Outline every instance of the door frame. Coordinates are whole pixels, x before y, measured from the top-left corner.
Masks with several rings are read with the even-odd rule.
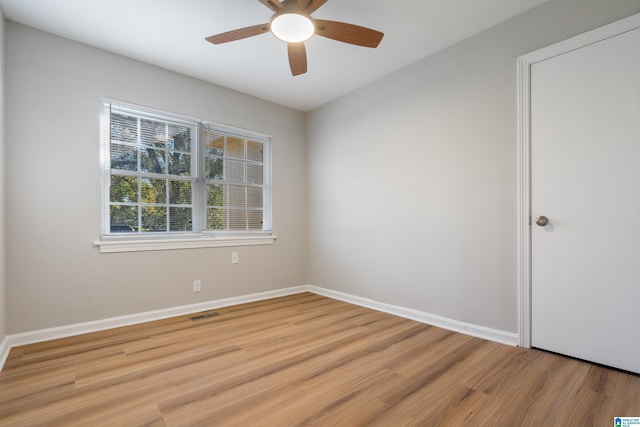
[[[517,271],[518,293],[518,346],[526,348],[531,348],[531,338],[532,305],[531,294],[532,289],[531,274],[532,259],[531,254],[531,123],[530,109],[531,68],[534,64],[630,31],[640,28],[640,13],[623,19],[552,45],[535,51],[517,58]]]

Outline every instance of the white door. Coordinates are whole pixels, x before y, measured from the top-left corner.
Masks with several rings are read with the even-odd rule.
[[[640,29],[636,29],[534,64],[531,69],[531,205],[532,219],[531,250],[532,346],[640,373]],[[548,225],[535,225],[536,217],[548,217]]]

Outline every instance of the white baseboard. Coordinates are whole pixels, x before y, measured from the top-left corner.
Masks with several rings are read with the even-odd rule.
[[[1,370],[5,363],[7,359],[9,352],[11,348],[9,345],[9,340],[7,336],[6,335],[0,343],[0,370]]]
[[[383,303],[373,300],[311,285],[307,285],[307,290],[311,292],[331,298],[362,306],[434,326],[492,341],[513,346],[518,346],[518,335],[514,333],[498,330],[451,319],[445,317],[427,313],[413,309]]]
[[[311,285],[299,286],[241,296],[228,298],[128,315],[69,325],[9,335],[4,338],[0,344],[0,370],[3,367],[11,348],[19,346],[109,329],[132,325],[157,320],[230,306],[269,299],[306,292],[310,292],[346,302],[450,330],[513,346],[518,344],[518,334],[493,329],[471,324],[411,309],[379,302],[369,299]]]

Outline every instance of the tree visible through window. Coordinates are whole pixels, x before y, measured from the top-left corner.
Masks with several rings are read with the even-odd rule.
[[[103,106],[103,191],[104,195],[103,218],[103,235],[115,234],[148,233],[258,232],[270,231],[269,137],[249,131],[194,120],[140,108],[104,101]]]

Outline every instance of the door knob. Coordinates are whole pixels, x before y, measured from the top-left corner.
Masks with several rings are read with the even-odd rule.
[[[549,222],[548,218],[545,216],[538,216],[535,221],[538,226],[546,226]]]

